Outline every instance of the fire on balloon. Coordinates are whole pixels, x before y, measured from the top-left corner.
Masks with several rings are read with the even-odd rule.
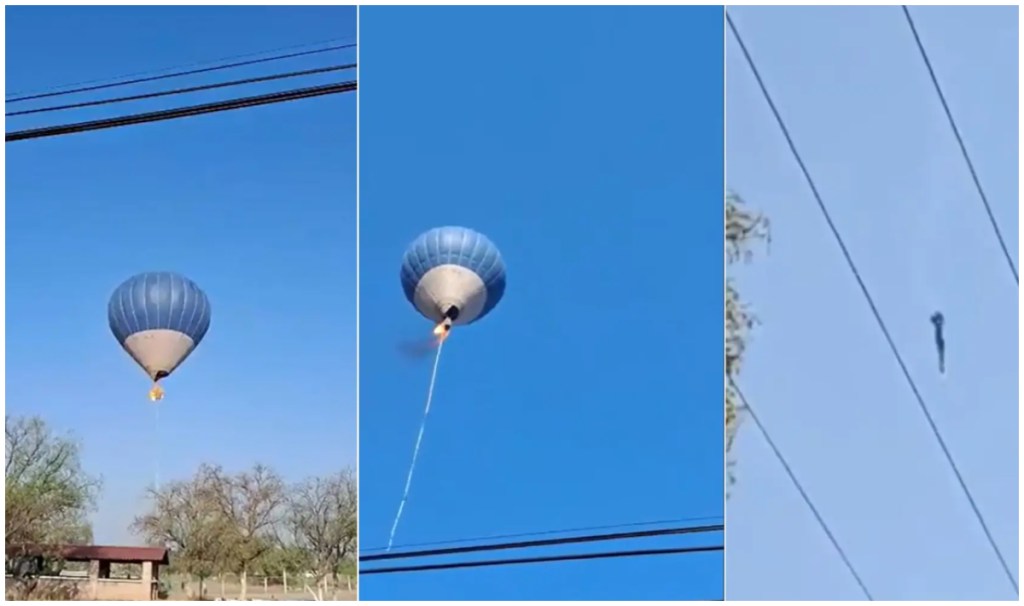
[[[437,339],[437,344],[439,345],[444,342],[450,333],[451,325],[450,321],[447,320],[437,325],[433,330],[433,333]]]
[[[155,383],[149,393],[149,398],[152,402],[156,402],[162,400],[164,396],[164,390],[158,385]]]

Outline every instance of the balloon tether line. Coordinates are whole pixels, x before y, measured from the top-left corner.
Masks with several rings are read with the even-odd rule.
[[[391,550],[398,525],[407,501],[426,425],[432,401],[441,351],[445,341],[441,340],[438,345],[430,380],[424,412],[415,445],[402,497],[391,529],[387,546],[387,551]]]

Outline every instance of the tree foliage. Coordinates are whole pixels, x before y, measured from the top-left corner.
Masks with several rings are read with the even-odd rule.
[[[248,575],[255,573],[267,576],[311,574],[319,584],[327,575],[335,575],[354,557],[357,525],[357,489],[353,474],[346,470],[324,478],[311,478],[290,487],[270,468],[258,465],[247,471],[229,473],[219,466],[203,465],[191,479],[172,483],[150,491],[151,510],[134,521],[133,529],[152,543],[167,546],[172,552],[172,566],[176,571],[199,577],[199,595],[203,595],[203,580],[214,574],[231,573],[237,575],[241,584],[239,599],[246,598]]]
[[[174,570],[198,577],[201,596],[205,579],[224,570],[224,563],[230,552],[229,538],[231,529],[218,510],[211,488],[206,481],[207,477],[206,468],[202,467],[194,477],[188,480],[171,482],[159,488],[150,490],[151,508],[149,512],[136,518],[131,526],[132,530],[146,538],[149,543],[167,547],[174,555]]]
[[[276,531],[281,520],[286,497],[285,484],[278,475],[265,466],[257,465],[251,470],[232,475],[226,473],[219,467],[206,467],[201,470],[201,481],[208,489],[217,513],[224,523],[227,533],[223,541],[231,548],[224,561],[230,571],[238,574],[241,582],[240,600],[246,598],[248,575],[254,564],[266,553],[274,547],[277,541]]]
[[[728,459],[730,483],[734,479],[732,468],[734,463],[730,454],[740,420],[741,407],[738,396],[731,383],[738,378],[750,332],[756,322],[756,318],[740,295],[734,281],[730,276],[726,285],[726,371],[727,377],[725,410],[726,424],[726,450]],[[770,227],[767,217],[750,209],[740,197],[732,192],[726,195],[726,259],[729,266],[750,261],[753,256],[751,245],[756,241],[770,242]]]
[[[69,437],[55,435],[40,417],[18,418],[6,417],[5,422],[5,546],[86,543],[91,539],[91,528],[86,516],[93,509],[101,480],[86,473],[81,466],[79,444]]]
[[[81,465],[79,444],[69,437],[54,434],[40,417],[5,417],[5,567],[15,572],[15,577],[7,582],[7,595],[15,599],[47,598],[36,593],[35,571],[14,563],[24,561],[25,550],[31,548],[33,555],[44,557],[44,568],[50,568],[58,558],[57,549],[60,545],[89,543],[93,535],[87,517],[94,505],[100,485],[100,479],[86,473]]]
[[[318,585],[326,576],[331,575],[336,580],[341,568],[356,551],[358,495],[356,477],[349,469],[324,478],[312,478],[301,483],[292,490],[287,503],[286,529],[296,551],[309,554],[309,570],[313,573]]]

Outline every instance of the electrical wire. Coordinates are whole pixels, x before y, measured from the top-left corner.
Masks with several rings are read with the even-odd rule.
[[[360,556],[359,561],[364,562],[422,557],[430,557],[505,550],[556,546],[563,545],[658,537],[724,531],[724,524],[707,525],[612,533],[594,534],[547,539],[498,543],[402,552],[393,552]]]
[[[549,535],[612,530],[650,526],[686,523],[704,521],[721,520],[723,516],[703,516],[699,517],[680,518],[642,522],[637,522],[595,526],[579,527],[518,533],[482,536],[448,540],[405,544],[396,546],[401,549],[408,549],[420,547],[429,547],[467,543],[472,543],[519,538],[545,536]],[[363,553],[387,550],[387,547],[363,548],[359,550]]]
[[[64,91],[42,93],[6,99],[6,103],[12,103],[100,90],[197,74],[207,73],[240,67],[323,53],[356,47],[356,43],[337,45],[324,48],[243,61],[203,68],[178,71],[168,74],[123,80],[111,83],[80,87]]]
[[[360,575],[429,571],[485,567],[524,564],[590,560],[645,556],[653,556],[722,551],[724,546],[717,545],[713,546],[703,546],[623,551],[591,553],[504,559],[465,561],[459,562],[365,569],[359,571]]]
[[[787,461],[739,387],[730,376],[729,382],[740,398],[745,412],[753,421],[763,436],[766,442],[782,466],[786,473],[840,557],[868,601],[874,601],[873,597],[862,578],[857,572],[850,559],[842,547],[819,511],[798,479]]]
[[[25,130],[6,133],[6,142],[57,136],[181,118],[290,101],[357,90],[357,83],[353,81],[325,85],[285,91],[200,105],[129,115],[115,118]]]
[[[980,179],[968,152],[966,146],[946,98],[939,83],[937,76],[910,12],[907,6],[903,4],[902,9],[918,49],[957,142],[992,227],[1015,281],[1019,286],[1019,274],[989,202],[981,184]]]
[[[950,467],[977,520],[1014,590],[1019,594],[1018,584],[1011,571],[988,526],[931,413],[929,408],[912,377],[854,261],[831,216],[817,187],[796,147],[791,135],[760,74],[731,16],[727,11],[726,20],[757,83],[818,205],[849,267],[861,290],[883,335],[915,398],[922,413]]]
[[[41,93],[61,91],[68,88],[116,81],[150,75],[161,74],[174,71],[218,64],[225,62],[276,53],[337,43],[342,41],[351,42],[353,37],[341,37],[307,43],[291,45],[283,47],[222,57],[217,59],[180,64],[168,67],[128,73],[117,76],[98,78],[35,89],[7,92],[6,96],[21,96]]]
[[[345,70],[357,67],[354,63],[291,72],[195,86],[135,95],[104,99],[93,101],[39,108],[5,113],[7,117],[58,111],[103,105],[204,91],[256,83],[267,82],[304,76]]]

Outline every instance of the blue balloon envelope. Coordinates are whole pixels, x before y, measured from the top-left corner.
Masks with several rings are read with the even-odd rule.
[[[169,272],[147,272],[131,277],[115,289],[108,305],[108,320],[111,331],[121,346],[144,370],[152,380],[157,381],[169,375],[187,358],[203,339],[210,325],[211,309],[207,296],[194,282],[178,274]]]
[[[401,280],[406,297],[422,315],[436,322],[448,322],[452,324],[469,324],[487,315],[500,302],[506,287],[506,270],[501,254],[495,245],[483,234],[464,227],[439,227],[423,233],[408,248],[402,261]]]

